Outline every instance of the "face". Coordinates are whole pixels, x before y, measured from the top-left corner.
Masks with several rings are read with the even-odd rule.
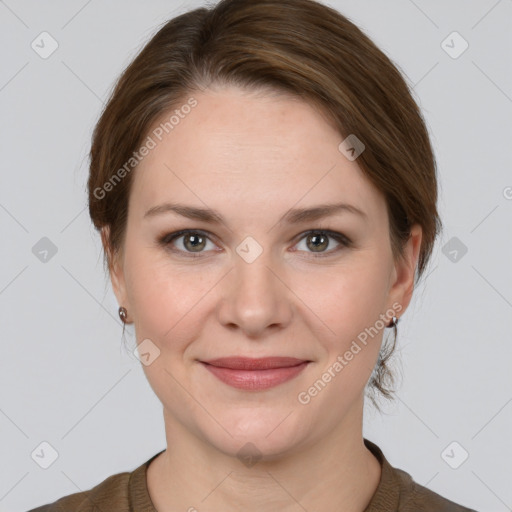
[[[134,321],[137,344],[145,340],[149,364],[142,365],[151,386],[163,405],[167,429],[184,429],[196,439],[232,456],[247,442],[252,442],[264,456],[291,453],[314,443],[334,430],[358,428],[365,386],[374,368],[385,328],[394,313],[399,318],[409,303],[422,232],[415,226],[402,263],[396,263],[392,258],[386,204],[380,192],[365,178],[357,164],[338,149],[343,137],[309,104],[289,96],[256,94],[228,86],[192,95],[197,103],[161,141],[152,134],[156,145],[134,171],[123,250],[112,269],[112,284],[120,305],[127,307],[129,321]],[[223,357],[289,357],[308,362],[295,369],[267,370],[262,372],[242,388],[243,376],[256,373],[225,370],[215,373],[203,362]],[[342,203],[349,206],[322,217],[297,215],[295,211]],[[187,217],[164,205],[213,210],[220,221],[192,213]]]

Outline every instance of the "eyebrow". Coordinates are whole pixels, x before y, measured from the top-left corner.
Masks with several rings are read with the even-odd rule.
[[[360,216],[367,220],[368,218],[367,214],[362,210],[353,205],[345,203],[336,203],[334,204],[322,204],[306,208],[291,209],[282,216],[278,223],[285,222],[291,224],[295,224],[303,222],[312,221],[345,212]],[[187,218],[214,224],[225,224],[223,217],[215,210],[174,203],[166,203],[152,207],[144,214],[144,218],[152,217],[172,212]]]

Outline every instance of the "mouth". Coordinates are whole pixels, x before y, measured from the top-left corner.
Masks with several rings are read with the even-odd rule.
[[[254,359],[241,357],[228,357],[199,362],[216,377],[226,384],[239,389],[250,390],[262,390],[277,386],[293,378],[302,372],[311,361],[288,357],[271,357]]]

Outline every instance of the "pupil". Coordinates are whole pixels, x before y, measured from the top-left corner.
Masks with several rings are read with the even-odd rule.
[[[187,239],[189,242],[192,241],[190,245],[194,248],[200,247],[201,245],[201,236],[193,235],[188,235]]]
[[[313,241],[313,247],[318,248],[322,246],[325,246],[325,242],[326,238],[324,235],[311,235],[311,237]],[[322,244],[322,242],[316,243],[320,240],[318,239],[323,239],[324,243]]]

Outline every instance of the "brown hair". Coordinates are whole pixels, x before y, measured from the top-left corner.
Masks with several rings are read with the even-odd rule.
[[[202,90],[209,84],[232,84],[244,88],[283,92],[297,96],[315,105],[338,130],[343,139],[354,133],[366,147],[356,160],[365,175],[386,198],[390,222],[390,240],[395,260],[401,258],[413,224],[421,225],[423,232],[415,282],[422,276],[431,254],[436,237],[442,226],[436,207],[437,193],[436,163],[424,119],[403,77],[391,60],[354,24],[336,10],[312,0],[221,0],[218,4],[193,10],[168,21],[158,31],[123,72],[113,90],[93,133],[88,184],[90,216],[97,230],[108,227],[109,237],[102,236],[105,248],[104,261],[109,270],[114,256],[122,251],[132,175],[125,165],[133,156],[156,121],[195,91]],[[395,391],[386,386],[395,380],[386,363],[395,348],[396,335],[392,347],[383,347],[369,385],[389,399]]]

